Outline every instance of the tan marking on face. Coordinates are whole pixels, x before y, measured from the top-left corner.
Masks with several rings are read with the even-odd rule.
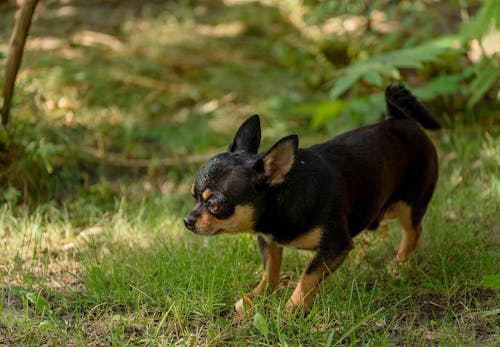
[[[315,227],[306,233],[291,241],[286,246],[294,248],[303,249],[316,249],[319,245],[323,232],[320,227]]]
[[[190,189],[190,192],[193,197],[195,196],[195,188],[194,184],[193,184]]]
[[[210,197],[212,193],[213,192],[209,189],[206,189],[202,194],[202,199],[205,201],[207,201]]]
[[[217,205],[213,204],[214,205],[209,205],[208,208],[210,211],[214,213],[218,211],[220,207],[221,206]]]
[[[422,230],[421,224],[414,228],[411,217],[412,213],[411,207],[407,204],[403,202],[396,202],[387,209],[384,215],[384,218],[398,218],[399,221],[402,227],[401,239],[396,258],[397,262],[406,262],[417,246]]]
[[[208,212],[204,212],[198,219],[195,225],[195,229],[201,233],[209,234],[222,233],[230,233],[232,234],[242,232],[247,232],[254,233],[254,208],[250,205],[236,205],[233,215],[225,219],[217,219]]]
[[[207,212],[203,212],[199,218],[197,220],[195,224],[195,230],[202,232],[211,233],[212,229],[212,228],[216,223],[217,220],[209,213]]]

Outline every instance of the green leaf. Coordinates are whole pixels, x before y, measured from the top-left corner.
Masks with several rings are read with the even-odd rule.
[[[15,206],[19,200],[21,198],[22,194],[20,191],[15,188],[11,186],[9,186],[4,190],[3,195],[3,197],[5,201],[13,206]]]
[[[361,74],[357,73],[353,73],[351,74],[347,74],[339,79],[335,84],[331,91],[330,92],[330,98],[332,99],[336,99],[340,96],[357,82],[361,76]]]
[[[355,84],[359,79],[363,78],[374,84],[378,83],[382,84],[381,75],[384,75],[394,77],[398,77],[399,73],[395,67],[380,61],[365,60],[365,61],[355,64],[339,70],[337,74],[341,76],[335,83],[334,86],[330,92],[330,99],[336,99]],[[376,74],[379,76],[374,76]]]
[[[48,330],[53,330],[57,329],[57,326],[52,321],[48,320],[45,320],[39,323],[39,328],[45,329]]]
[[[443,54],[456,53],[464,50],[456,47],[459,37],[457,36],[446,36],[433,40],[414,47],[400,49],[376,55],[337,71],[338,78],[330,92],[330,98],[335,100],[356,84],[361,78],[376,86],[382,86],[383,82],[382,76],[386,76],[397,79],[400,76],[399,69],[404,68],[409,68],[418,69],[423,67],[423,64],[438,61]]]
[[[44,313],[51,314],[51,310],[50,310],[48,301],[41,295],[36,293],[31,292],[26,294],[27,299],[32,303],[39,312]]]
[[[374,71],[369,71],[371,72],[368,72],[363,76],[366,81],[378,87],[382,87],[383,85],[383,80],[381,76],[378,72]]]
[[[481,281],[480,285],[486,288],[494,289],[499,290],[500,288],[500,274],[495,274],[493,275],[489,275],[485,276],[483,280]]]
[[[253,323],[254,327],[267,339],[268,333],[268,324],[266,320],[260,313],[256,312],[254,316]]]
[[[476,79],[469,85],[468,92],[472,94],[467,104],[467,108],[472,108],[486,93],[491,87],[500,77],[500,69],[491,67],[489,67],[480,72]]]
[[[486,0],[483,5],[474,17],[470,21],[465,23],[461,26],[460,35],[464,41],[468,41],[475,38],[480,38],[492,27],[496,28],[500,28],[500,1],[496,0]]]
[[[333,341],[333,339],[335,331],[331,331],[331,332],[328,337],[326,342],[325,347],[330,347],[332,345]]]
[[[326,123],[326,122],[335,118],[339,115],[339,113],[347,107],[347,103],[343,101],[339,100],[334,100],[336,101],[331,101],[315,103],[308,103],[299,105],[294,108],[295,112],[310,114],[312,114],[312,120],[311,127],[315,130],[319,128]]]
[[[36,310],[43,314],[52,315],[52,310],[51,312],[50,306],[47,300],[40,294],[35,293],[27,291],[17,286],[10,286],[11,291],[16,295],[20,296],[26,300],[34,306]]]
[[[350,100],[347,109],[346,107],[346,112],[352,116],[357,115],[363,116],[366,121],[366,117],[377,117],[384,112],[385,106],[385,99],[383,93],[377,93],[371,95],[367,97],[362,97]],[[375,119],[370,119],[369,122],[375,121]]]
[[[421,68],[424,63],[433,62],[438,60],[440,56],[446,53],[450,53],[459,50],[453,46],[458,42],[458,37],[452,36],[446,36],[422,44],[414,47],[405,48],[374,56],[370,60],[378,62],[384,62],[385,64],[400,68]]]
[[[347,104],[342,101],[338,100],[327,103],[320,104],[315,113],[311,125],[311,127],[316,130],[328,121],[333,119],[337,117],[341,111],[345,108]]]
[[[420,100],[425,101],[429,101],[433,100],[439,96],[444,96],[449,95],[455,93],[459,91],[461,87],[461,83],[465,76],[461,73],[459,74],[455,74],[440,76],[430,81],[424,85],[420,87],[413,90],[413,92]]]

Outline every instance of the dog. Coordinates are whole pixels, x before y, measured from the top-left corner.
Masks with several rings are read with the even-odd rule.
[[[227,151],[211,158],[202,166],[191,189],[196,205],[184,219],[185,227],[195,233],[205,235],[231,234],[246,232],[256,234],[264,271],[261,281],[253,291],[237,302],[236,309],[241,310],[244,303],[277,287],[284,247],[316,251],[315,255],[304,271],[286,306],[286,314],[298,309],[305,313],[309,311],[319,284],[340,266],[353,246],[353,238],[363,230],[376,230],[383,218],[398,218],[402,228],[402,237],[396,257],[396,262],[406,262],[416,247],[422,232],[422,220],[434,191],[438,176],[437,150],[423,129],[434,130],[441,127],[428,111],[404,86],[388,86],[385,91],[387,118],[375,124],[359,128],[340,135],[326,142],[306,148],[298,148],[298,135],[285,136],[264,153],[258,153],[261,137],[260,119],[258,115],[251,116],[241,125]]]

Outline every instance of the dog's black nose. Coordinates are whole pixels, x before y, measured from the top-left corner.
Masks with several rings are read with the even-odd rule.
[[[194,230],[195,222],[196,224],[196,219],[194,218],[190,215],[189,215],[185,217],[184,218],[183,220],[186,227],[188,229],[192,231]]]

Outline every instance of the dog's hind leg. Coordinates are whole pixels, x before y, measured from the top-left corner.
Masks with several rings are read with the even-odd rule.
[[[396,260],[399,262],[403,262],[407,261],[416,248],[422,231],[422,227],[420,223],[417,227],[403,227],[402,236],[401,242],[397,253]]]
[[[402,227],[401,241],[397,252],[396,259],[399,262],[403,262],[407,261],[413,252],[416,248],[422,231],[421,221],[419,219],[416,224],[413,217],[414,213],[412,213],[412,207],[405,203],[399,202],[394,207],[391,212],[395,213]]]
[[[302,309],[302,313],[306,314],[309,310],[313,302],[317,290],[320,284],[327,276],[335,271],[342,263],[350,251],[353,247],[352,241],[347,231],[342,232],[332,233],[327,234],[330,238],[325,240],[310,263],[304,271],[293,293],[286,306],[286,314],[291,315],[293,311],[300,307]]]

